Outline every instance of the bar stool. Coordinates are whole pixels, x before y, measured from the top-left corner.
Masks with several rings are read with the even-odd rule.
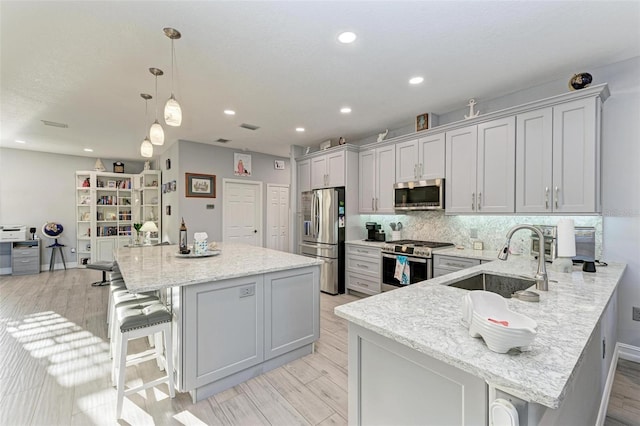
[[[109,284],[109,280],[107,280],[106,273],[111,271],[112,273],[115,262],[109,262],[102,261],[98,262],[92,263],[86,265],[86,268],[89,269],[98,270],[102,272],[102,281],[93,282],[90,286],[105,286]]]
[[[115,336],[116,342],[116,355],[113,360],[112,377],[117,379],[115,383],[117,390],[117,419],[121,419],[124,396],[167,382],[171,399],[175,397],[171,342],[171,313],[160,301],[143,304],[129,305],[116,308],[116,315],[118,326]],[[125,375],[127,366],[137,364],[152,359],[158,359],[164,362],[166,375],[162,377],[137,387],[125,390]],[[129,340],[151,335],[161,333],[164,339],[165,345],[156,344],[156,349],[132,355],[127,358],[127,349]],[[165,346],[166,355],[162,355],[161,346]]]

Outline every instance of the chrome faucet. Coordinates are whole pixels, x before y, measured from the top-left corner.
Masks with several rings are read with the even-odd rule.
[[[511,228],[508,232],[506,241],[498,256],[498,259],[503,260],[507,260],[509,252],[509,248],[512,236],[517,231],[521,229],[527,229],[536,233],[541,244],[544,242],[544,237],[541,230],[537,227],[531,225],[524,224],[520,225],[517,225]],[[545,257],[542,251],[538,257],[538,269],[535,275],[536,285],[536,290],[548,291],[548,279],[545,262]]]

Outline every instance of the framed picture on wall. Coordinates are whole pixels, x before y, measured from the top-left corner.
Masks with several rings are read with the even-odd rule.
[[[216,176],[214,175],[190,173],[185,173],[186,191],[185,193],[186,197],[215,198],[216,196],[215,186],[216,180]]]
[[[416,132],[429,129],[429,114],[427,113],[423,113],[425,114],[421,114],[416,117]]]
[[[249,154],[234,153],[234,175],[239,176],[251,176],[251,155]]]

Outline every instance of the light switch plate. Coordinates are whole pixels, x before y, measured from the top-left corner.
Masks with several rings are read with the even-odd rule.
[[[473,244],[473,249],[476,250],[483,250],[483,242],[481,241],[474,241]]]

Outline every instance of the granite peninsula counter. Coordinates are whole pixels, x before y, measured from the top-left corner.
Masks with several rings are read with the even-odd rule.
[[[128,289],[133,292],[145,292],[166,289],[173,316],[172,330],[175,359],[176,386],[181,392],[189,391],[194,402],[205,398],[312,352],[314,343],[319,337],[320,260],[259,247],[233,243],[221,243],[218,247],[221,251],[220,255],[208,257],[186,258],[176,256],[178,249],[175,245],[121,248],[116,251],[115,256]]]
[[[426,363],[425,370],[443,372],[426,378],[415,372],[405,377],[403,398],[414,393],[425,395],[456,395],[466,403],[480,399],[479,392],[486,396],[483,403],[464,411],[458,399],[441,403],[461,412],[462,420],[456,424],[485,424],[478,416],[488,418],[487,402],[496,391],[502,391],[528,402],[529,425],[543,421],[552,424],[576,424],[581,418],[595,421],[603,386],[603,371],[607,370],[615,344],[616,300],[615,291],[626,265],[610,263],[608,267],[598,267],[597,273],[584,273],[576,266],[571,274],[549,271],[549,292],[539,291],[540,303],[532,303],[514,299],[506,300],[510,309],[535,319],[538,324],[538,334],[529,352],[510,351],[506,354],[494,353],[488,349],[482,339],[472,338],[461,324],[461,300],[466,291],[447,285],[481,272],[509,276],[532,276],[537,268],[537,262],[521,258],[512,258],[505,262],[495,261],[334,308],[337,315],[349,321],[349,371],[360,373],[350,376],[350,424],[367,423],[367,410],[379,419],[386,419],[380,404],[371,403],[371,393],[365,388],[378,382],[367,376],[367,365],[386,358],[388,353],[395,354],[390,358],[412,360],[411,365]],[[416,390],[410,386],[413,377],[421,377]],[[436,376],[457,378],[437,382]],[[447,423],[445,413],[440,413],[441,423]],[[426,384],[431,381],[439,383],[435,389]],[[411,419],[393,417],[397,422]],[[376,347],[385,348],[377,353]],[[602,354],[606,341],[606,354]]]

